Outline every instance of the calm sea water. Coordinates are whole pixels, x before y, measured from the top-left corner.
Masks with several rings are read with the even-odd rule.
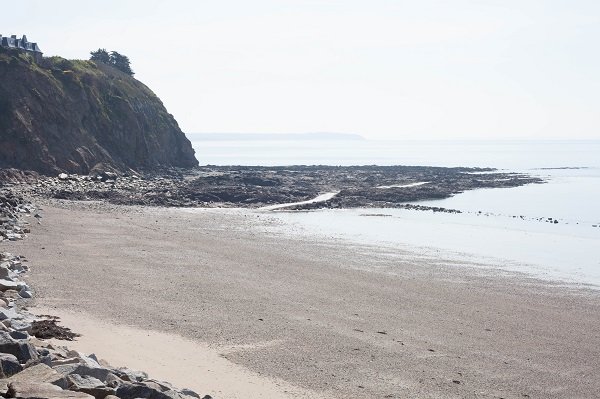
[[[600,285],[600,141],[353,141],[302,141],[201,141],[193,143],[201,164],[230,165],[283,165],[306,164],[345,165],[404,165],[493,167],[509,171],[524,172],[543,177],[548,183],[505,189],[484,189],[469,191],[444,200],[421,202],[425,204],[463,210],[460,215],[445,215],[403,210],[326,210],[300,213],[282,212],[274,214],[294,234],[320,234],[344,238],[352,241],[419,249],[420,253],[444,251],[447,257],[476,256],[501,269],[526,273],[539,277],[573,283]],[[557,224],[538,220],[550,218],[559,219]],[[385,213],[387,217],[365,217],[377,213]]]

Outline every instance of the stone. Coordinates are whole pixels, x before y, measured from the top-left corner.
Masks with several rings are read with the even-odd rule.
[[[10,280],[6,279],[0,279],[0,291],[14,290],[19,291],[24,283],[17,282],[14,282]]]
[[[81,362],[77,363],[63,364],[52,367],[54,370],[64,376],[67,376],[73,374],[78,374],[82,376],[88,377],[92,377],[102,381],[106,381],[107,377],[114,370],[100,366],[96,367],[91,367]]]
[[[23,370],[9,378],[8,378],[7,382],[24,382],[47,383],[52,384],[64,389],[68,387],[67,381],[65,377],[48,366],[44,364],[37,364]]]
[[[201,398],[199,394],[198,394],[194,391],[188,388],[185,388],[179,391],[179,392],[184,395],[197,398],[199,399]]]
[[[25,320],[13,319],[11,324],[11,328],[14,330],[22,332],[24,331],[29,332],[31,331],[32,326],[31,322]]]
[[[114,374],[110,373],[109,373],[104,381],[106,385],[112,388],[118,388],[123,382],[124,381]]]
[[[16,340],[11,337],[10,334],[4,331],[0,331],[0,352],[4,353],[8,353],[14,355],[19,361],[19,362],[24,364],[30,360],[36,360],[38,356],[34,346],[30,343],[25,340]]]
[[[139,382],[133,383],[124,382],[116,391],[116,396],[122,399],[134,399],[138,398],[157,399],[179,399],[183,396],[172,390],[162,391],[158,385],[153,383],[143,383]]]
[[[28,339],[29,338],[29,334],[27,332],[21,331],[13,331],[9,332],[10,335],[13,339],[18,340]]]
[[[58,176],[59,179],[62,180],[66,180],[68,179],[68,175],[65,173],[60,173]]]
[[[71,357],[70,358],[62,359],[57,359],[52,362],[52,366],[73,365],[73,364],[78,365],[81,363],[80,358]],[[74,367],[73,370],[75,369]]]
[[[93,399],[93,396],[86,394],[82,392],[68,391],[49,383],[21,382],[12,382],[8,384],[7,398],[36,399]]]
[[[0,308],[0,320],[12,319],[16,319],[20,317],[20,316],[16,310],[17,309],[11,308]]]
[[[28,290],[24,288],[20,290],[18,294],[19,294],[20,297],[25,299],[29,299],[33,297],[33,294]]]
[[[2,353],[4,354],[0,354],[0,373],[2,378],[6,378],[18,373],[22,371],[23,368],[16,357],[14,355],[8,354]]]
[[[10,275],[10,272],[8,268],[7,267],[1,266],[0,269],[0,279],[9,279]]]
[[[70,391],[71,390],[82,392],[89,394],[93,396],[97,399],[104,399],[108,395],[115,394],[115,389],[107,386],[101,381],[93,377],[86,376],[82,376],[78,374],[72,374],[67,377]]]
[[[118,369],[113,371],[114,373],[122,379],[126,381],[133,382],[139,382],[144,380],[148,378],[148,375],[144,372],[136,371],[126,368],[120,368]]]

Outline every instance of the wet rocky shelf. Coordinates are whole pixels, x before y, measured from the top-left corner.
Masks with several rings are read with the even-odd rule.
[[[206,166],[193,169],[172,169],[159,173],[121,173],[105,172],[88,176],[62,174],[52,177],[41,176],[30,180],[19,188],[20,192],[35,197],[75,200],[103,200],[114,204],[182,207],[238,207],[259,208],[264,206],[305,201],[324,193],[333,192],[338,193],[326,201],[298,206],[294,209],[333,208],[358,208],[405,207],[408,202],[446,198],[465,191],[482,188],[504,188],[543,183],[542,179],[524,174],[501,171],[490,168],[456,168],[409,166],[297,166],[273,167],[251,166]]]

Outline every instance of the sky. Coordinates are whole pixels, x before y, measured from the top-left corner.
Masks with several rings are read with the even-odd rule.
[[[85,59],[93,49],[106,48],[130,57],[136,78],[148,85],[176,118],[184,132],[289,133],[320,132],[353,133],[376,139],[600,139],[600,0],[505,0],[491,1],[445,0],[368,0],[255,0],[251,1],[155,0],[50,1],[20,0],[8,13],[0,12],[0,35],[26,34],[31,41],[37,41],[45,55],[59,55],[66,58]]]

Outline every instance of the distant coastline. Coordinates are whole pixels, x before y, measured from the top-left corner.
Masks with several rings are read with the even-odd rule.
[[[357,134],[345,133],[321,132],[312,132],[308,133],[185,133],[189,140],[194,141],[242,141],[265,140],[287,141],[292,140],[325,140],[329,141],[334,140],[367,140],[362,136]]]

